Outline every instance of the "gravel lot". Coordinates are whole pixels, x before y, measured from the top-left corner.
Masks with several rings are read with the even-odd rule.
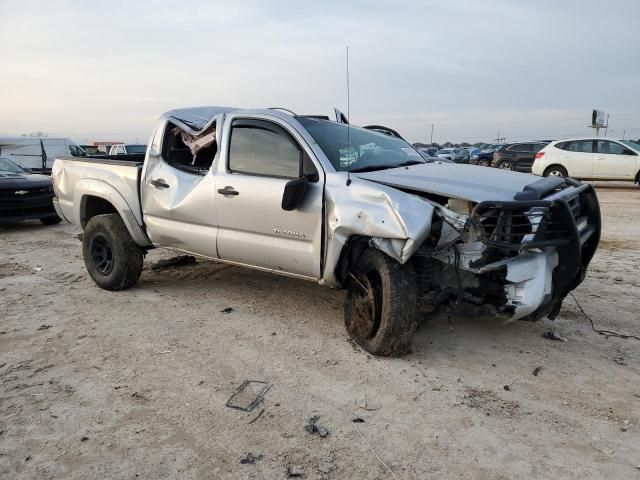
[[[148,254],[140,283],[128,291],[113,293],[97,289],[84,269],[76,228],[67,224],[49,227],[29,222],[0,228],[0,478],[13,479],[287,478],[287,466],[304,474],[304,478],[432,479],[623,479],[640,478],[640,342],[596,335],[570,297],[556,322],[501,324],[497,321],[437,318],[423,324],[416,335],[412,354],[402,359],[373,358],[349,342],[342,324],[343,293],[311,284],[207,261],[153,272],[150,264],[176,253],[159,249]],[[587,278],[574,294],[599,327],[639,335],[640,263],[640,188],[598,188],[604,219],[603,240]],[[245,379],[263,380],[273,384],[261,406],[249,413],[224,407],[228,398]],[[314,414],[330,433],[325,438],[307,433],[303,427]],[[547,340],[542,334],[553,327],[567,342]],[[240,464],[250,451],[256,463]]]

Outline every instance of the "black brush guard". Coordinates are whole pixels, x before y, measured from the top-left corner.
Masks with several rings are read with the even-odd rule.
[[[563,300],[569,292],[578,286],[585,277],[587,268],[597,248],[600,239],[601,221],[599,204],[594,188],[590,185],[559,177],[549,177],[533,183],[515,196],[514,202],[482,202],[476,205],[472,212],[471,222],[480,232],[486,245],[505,254],[513,254],[525,250],[555,247],[558,253],[559,262],[553,273],[553,293],[545,302],[545,314],[553,319],[557,316]]]

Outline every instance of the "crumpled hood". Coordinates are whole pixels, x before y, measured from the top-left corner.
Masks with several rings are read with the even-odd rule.
[[[52,185],[51,179],[47,176],[38,174],[18,173],[13,173],[4,171],[0,171],[0,189],[4,190],[6,189],[29,188],[34,188],[50,186]]]
[[[522,191],[525,186],[541,179],[533,175],[487,167],[439,162],[370,172],[351,174],[360,178],[401,189],[407,189],[463,199],[474,202],[491,201],[513,201],[515,194]]]

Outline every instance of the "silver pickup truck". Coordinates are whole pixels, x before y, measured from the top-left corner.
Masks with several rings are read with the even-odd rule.
[[[136,159],[58,157],[52,168],[58,215],[83,228],[83,253],[87,270],[98,286],[111,291],[132,287],[141,275],[144,254],[154,247],[167,247],[221,261],[347,289],[344,312],[346,328],[355,341],[372,354],[391,356],[406,353],[419,321],[437,312],[470,316],[493,316],[506,320],[532,320],[557,316],[564,297],[582,281],[600,240],[600,209],[593,187],[568,178],[554,177],[542,178],[514,172],[426,160],[395,131],[379,126],[361,128],[348,124],[343,115],[336,122],[324,116],[298,115],[279,109],[246,110],[218,107],[176,109],[163,115],[151,137],[146,154]]]

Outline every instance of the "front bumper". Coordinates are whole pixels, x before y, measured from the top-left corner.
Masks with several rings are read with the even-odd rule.
[[[551,179],[543,179],[530,185],[517,195],[515,202],[483,202],[476,205],[472,214],[472,222],[484,235],[483,243],[494,251],[519,253],[505,263],[508,270],[505,291],[508,300],[515,308],[515,318],[528,319],[546,315],[555,319],[566,295],[580,284],[586,275],[586,271],[599,243],[601,226],[600,209],[595,191],[592,186],[569,179]],[[523,219],[527,219],[528,226],[523,227]]]
[[[54,208],[52,200],[53,194],[49,189],[19,190],[12,189],[7,191],[0,191],[0,222],[7,223],[33,219],[38,219],[56,216],[56,212]],[[16,194],[16,191],[28,192],[21,195]]]

